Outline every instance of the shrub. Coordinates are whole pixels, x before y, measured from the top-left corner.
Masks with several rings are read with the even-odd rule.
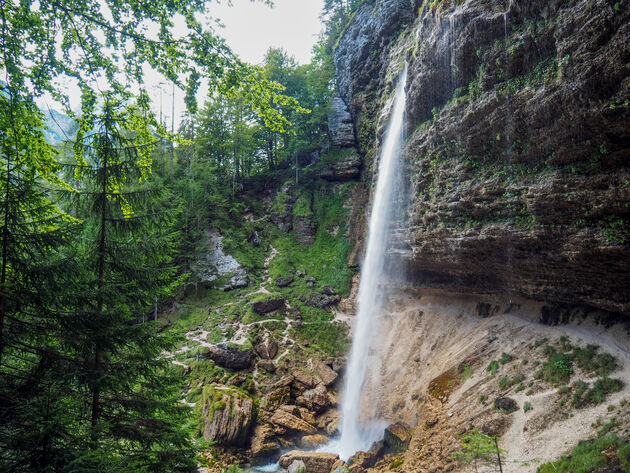
[[[498,370],[499,368],[499,362],[496,360],[494,360],[490,362],[486,368],[486,371],[491,373],[494,376]]]
[[[525,402],[523,405],[523,411],[526,412],[527,412],[533,409],[533,408],[530,402],[526,401]]]
[[[513,356],[507,353],[503,352],[500,357],[499,362],[503,365],[504,365],[512,361],[513,360]]]
[[[542,465],[537,469],[537,473],[590,473],[599,471],[607,466],[609,461],[608,457],[602,453],[618,447],[621,442],[615,434],[608,434],[608,435],[584,442],[582,442],[575,447],[568,456],[564,456],[554,462],[550,462]]]
[[[548,359],[542,364],[542,374],[544,379],[551,384],[556,385],[568,382],[573,373],[572,358],[570,354],[560,352],[548,345],[545,349],[545,354]]]

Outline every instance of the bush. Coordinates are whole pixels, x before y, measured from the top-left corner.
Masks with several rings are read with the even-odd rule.
[[[526,412],[527,412],[533,409],[533,408],[530,402],[526,401],[523,405],[523,411]]]
[[[607,466],[609,462],[609,458],[602,452],[617,448],[621,443],[616,434],[609,434],[592,440],[582,442],[575,447],[568,456],[564,456],[554,462],[550,462],[542,465],[537,469],[537,473],[590,473],[599,471]]]
[[[486,368],[486,371],[491,373],[494,376],[498,370],[499,368],[499,362],[495,360],[494,360],[490,362]]]
[[[569,354],[561,352],[550,346],[546,346],[545,349],[545,354],[548,359],[542,364],[542,377],[551,384],[556,385],[566,383],[570,380],[572,373],[573,375],[572,356]]]
[[[623,384],[622,380],[605,377],[597,379],[591,388],[589,383],[580,380],[572,384],[573,392],[571,403],[575,408],[583,407],[587,405],[596,405],[604,402],[609,394],[620,391],[623,388]]]
[[[511,362],[513,359],[512,355],[511,355],[507,353],[503,352],[500,357],[499,362],[503,365],[504,365]]]

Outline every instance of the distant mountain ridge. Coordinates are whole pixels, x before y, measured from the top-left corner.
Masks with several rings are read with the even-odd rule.
[[[50,144],[55,145],[74,138],[76,128],[76,124],[74,120],[67,115],[52,109],[41,110],[46,124],[46,130],[43,132],[46,139]]]

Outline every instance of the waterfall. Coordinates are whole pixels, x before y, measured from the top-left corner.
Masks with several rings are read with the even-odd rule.
[[[367,245],[364,259],[362,265],[357,304],[358,308],[352,339],[352,345],[347,369],[341,409],[341,436],[337,443],[336,448],[341,458],[346,459],[359,450],[368,450],[372,443],[382,437],[383,423],[375,420],[362,422],[360,418],[369,350],[375,335],[373,330],[382,305],[382,290],[379,286],[385,281],[385,255],[390,239],[389,229],[396,189],[400,187],[406,94],[405,90],[407,71],[406,63],[396,88],[392,110],[380,156],[376,186],[373,195],[373,203],[368,225]]]

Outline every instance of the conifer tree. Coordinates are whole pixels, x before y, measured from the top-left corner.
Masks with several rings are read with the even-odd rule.
[[[169,374],[169,363],[161,354],[173,346],[173,339],[156,331],[152,323],[143,323],[145,314],[153,309],[156,298],[166,297],[177,284],[172,258],[174,236],[171,226],[172,218],[160,211],[161,197],[159,192],[151,189],[147,181],[153,137],[142,133],[146,128],[144,104],[128,105],[129,97],[106,93],[102,113],[81,124],[74,151],[79,156],[76,176],[80,183],[77,195],[84,224],[75,252],[81,269],[74,282],[74,336],[69,348],[80,367],[76,374],[77,394],[83,396],[84,411],[81,415],[85,452],[77,461],[74,471],[92,471],[110,469],[118,471],[192,471],[195,467],[195,459],[188,432],[182,427],[189,410],[178,403],[181,387]]]

